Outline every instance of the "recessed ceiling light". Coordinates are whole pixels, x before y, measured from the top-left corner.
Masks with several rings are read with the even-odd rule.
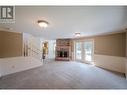
[[[49,23],[46,21],[42,20],[38,20],[38,25],[43,28],[46,28],[47,27]]]
[[[82,35],[78,32],[76,33],[75,34],[76,37],[78,37]]]

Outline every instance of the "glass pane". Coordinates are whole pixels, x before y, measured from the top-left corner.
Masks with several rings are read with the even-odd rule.
[[[92,55],[93,45],[92,41],[88,41],[84,43],[85,55],[85,60],[91,62],[92,60]]]
[[[81,42],[77,42],[76,45],[76,59],[81,59]]]

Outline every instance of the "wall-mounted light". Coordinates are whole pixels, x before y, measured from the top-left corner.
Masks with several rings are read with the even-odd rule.
[[[46,28],[47,27],[49,23],[46,21],[42,20],[38,20],[38,25],[43,28]]]
[[[82,35],[78,32],[76,33],[75,34],[76,37],[78,37]]]

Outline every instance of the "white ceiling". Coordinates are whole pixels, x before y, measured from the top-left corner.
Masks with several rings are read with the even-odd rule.
[[[87,36],[96,35],[104,33],[115,32],[113,31],[118,31],[127,27],[127,7],[123,7],[115,6],[111,7],[107,6],[102,6],[96,7],[98,6],[93,7],[85,6],[76,6],[70,7],[68,6],[60,7],[54,6],[56,7],[40,6],[28,6],[30,7],[22,6],[16,6],[15,8],[16,18],[16,22],[7,24],[7,23],[4,24],[0,23],[0,27],[3,27],[12,28],[13,31],[30,33],[36,36],[37,36],[48,39],[65,38],[71,38],[75,37],[75,32],[80,32],[82,36]],[[37,23],[38,20],[45,20],[49,22],[50,23],[48,27],[45,29],[40,28]]]

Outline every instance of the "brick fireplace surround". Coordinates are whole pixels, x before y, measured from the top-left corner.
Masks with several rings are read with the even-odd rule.
[[[70,39],[57,39],[56,42],[56,55],[55,59],[58,61],[67,61],[71,60],[71,44]]]

